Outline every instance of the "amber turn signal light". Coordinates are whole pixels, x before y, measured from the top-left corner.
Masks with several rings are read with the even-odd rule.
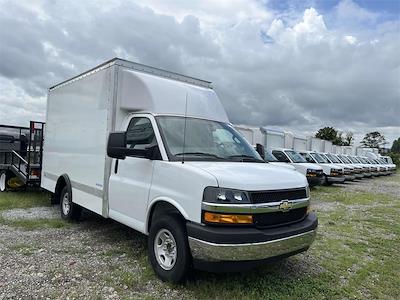
[[[204,212],[204,221],[208,223],[219,224],[252,224],[253,222],[253,216],[251,215],[242,215],[224,214],[208,212]]]

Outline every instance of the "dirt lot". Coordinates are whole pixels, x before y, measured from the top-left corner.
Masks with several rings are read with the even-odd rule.
[[[86,212],[79,223],[66,223],[58,218],[58,207],[49,207],[48,194],[11,192],[0,194],[0,299],[29,298],[91,299],[162,298],[199,298],[240,299],[245,298],[262,299],[324,299],[398,299],[400,295],[400,173],[387,177],[369,179],[337,186],[316,188],[312,191],[313,207],[317,212],[320,220],[319,232],[313,247],[307,252],[276,263],[263,266],[254,271],[237,274],[212,274],[195,270],[184,285],[176,286],[162,282],[155,277],[147,260],[146,238],[124,226]]]

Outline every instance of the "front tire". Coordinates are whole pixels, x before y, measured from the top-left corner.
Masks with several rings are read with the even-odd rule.
[[[165,281],[176,283],[182,282],[185,278],[191,265],[191,257],[189,249],[187,234],[185,228],[184,223],[180,220],[178,216],[167,215],[153,221],[150,230],[148,240],[148,250],[150,263],[158,277]]]
[[[82,208],[78,205],[72,202],[72,196],[68,188],[65,186],[61,192],[60,197],[60,210],[62,219],[70,221],[75,220],[79,220],[81,213]]]

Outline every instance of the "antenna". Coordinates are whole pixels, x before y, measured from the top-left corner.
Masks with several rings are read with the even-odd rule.
[[[185,153],[186,134],[187,117],[187,113],[188,99],[188,93],[186,92],[185,104],[185,108],[184,123],[184,134],[183,141],[182,160],[182,164],[184,163]]]

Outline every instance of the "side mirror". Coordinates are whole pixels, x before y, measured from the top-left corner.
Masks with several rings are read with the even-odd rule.
[[[145,149],[145,156],[147,159],[154,160],[160,160],[162,159],[161,154],[159,148],[157,144],[155,144],[150,146]]]
[[[256,146],[256,150],[263,160],[265,160],[265,149],[263,145],[257,143]]]
[[[115,132],[109,134],[108,142],[107,147],[107,155],[112,158],[121,159],[125,159],[126,157],[126,132]]]

